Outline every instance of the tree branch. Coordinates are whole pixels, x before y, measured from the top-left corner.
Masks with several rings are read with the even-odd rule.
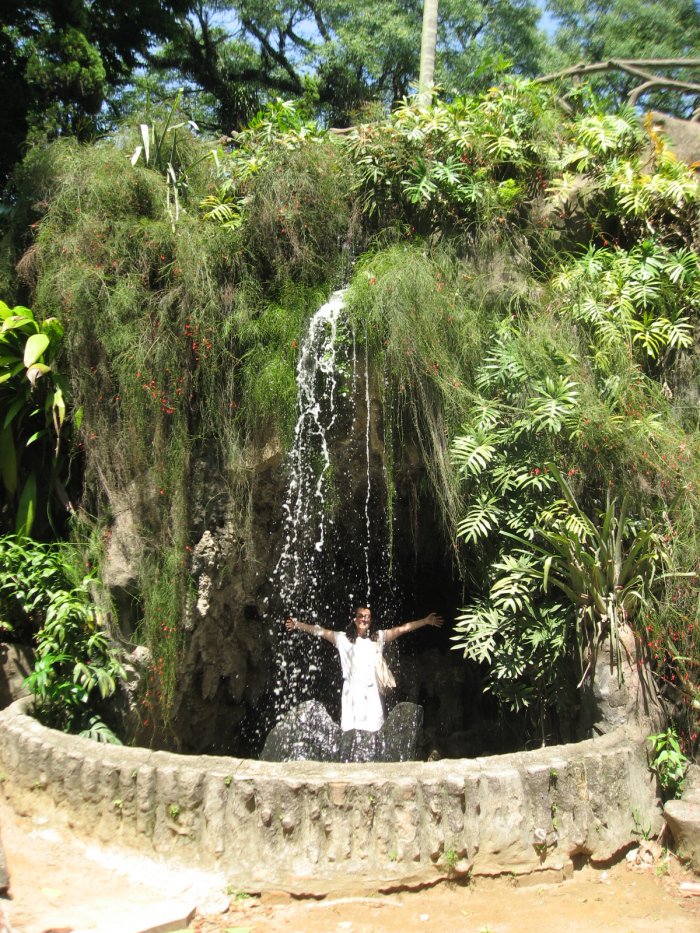
[[[652,87],[663,87],[676,88],[690,92],[694,92],[700,95],[700,84],[676,81],[670,79],[654,78],[641,85],[633,89],[630,93],[628,99],[630,104],[634,106],[640,96]]]
[[[611,59],[607,61],[588,64],[582,62],[578,64],[554,73],[549,74],[535,79],[535,83],[549,83],[569,77],[580,76],[612,70],[622,70],[634,73],[633,69],[652,68],[700,68],[700,59],[633,59],[629,60]]]
[[[316,0],[307,0],[307,4],[313,15],[320,34],[326,43],[331,41],[331,37],[324,23],[320,12],[315,1]]]
[[[286,71],[293,83],[295,92],[301,92],[302,88],[301,82],[292,65],[283,53],[275,50],[266,37],[249,19],[243,19],[242,24],[260,43],[262,47],[269,57],[279,65],[282,69]]]

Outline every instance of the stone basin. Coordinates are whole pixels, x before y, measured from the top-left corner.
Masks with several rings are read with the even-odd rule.
[[[19,813],[44,817],[49,825],[68,826],[78,835],[131,849],[170,856],[223,871],[237,889],[253,893],[268,889],[286,890],[295,895],[319,895],[332,890],[389,890],[457,876],[544,873],[543,880],[559,880],[569,874],[580,855],[599,863],[617,857],[635,842],[635,828],[658,830],[663,820],[641,733],[628,726],[580,743],[487,758],[372,764],[277,763],[224,757],[182,755],[139,748],[107,745],[48,729],[27,714],[31,701],[25,697],[0,713],[0,750],[5,795]]]

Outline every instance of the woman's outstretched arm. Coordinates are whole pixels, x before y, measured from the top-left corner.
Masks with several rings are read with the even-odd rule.
[[[301,622],[295,618],[289,617],[285,623],[286,627],[289,632],[297,630],[325,639],[335,645],[335,631],[323,628],[318,625],[312,625]]]
[[[386,630],[386,642],[390,642],[405,634],[427,625],[437,627],[441,627],[444,621],[442,617],[433,612],[424,618],[406,623],[402,625]]]

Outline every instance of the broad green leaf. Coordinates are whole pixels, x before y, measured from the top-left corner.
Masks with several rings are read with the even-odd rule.
[[[148,125],[141,123],[139,127],[143,144],[146,165],[150,160],[150,131]],[[133,165],[138,157],[136,154],[136,158],[132,161]]]
[[[24,366],[28,369],[38,362],[49,346],[50,340],[48,336],[43,334],[35,334],[29,337],[25,345],[24,358]]]
[[[10,496],[14,496],[17,485],[17,474],[16,453],[12,430],[10,426],[6,425],[0,432],[0,472],[2,475],[3,482]]]
[[[4,429],[8,427],[14,419],[17,414],[22,408],[26,404],[24,399],[21,398],[14,401],[8,410],[2,427]]]
[[[83,407],[81,406],[74,414],[73,418],[75,425],[77,431],[79,431],[82,423],[83,415]]]
[[[0,300],[0,319],[4,320],[12,316],[12,310],[8,307],[6,303]]]
[[[14,315],[3,321],[1,332],[5,332],[18,329],[28,325],[32,325],[35,333],[38,329],[37,324],[32,317],[27,317],[19,315]]]
[[[16,521],[16,534],[21,537],[30,535],[36,511],[37,503],[37,486],[35,474],[32,471],[24,486],[20,500]]]

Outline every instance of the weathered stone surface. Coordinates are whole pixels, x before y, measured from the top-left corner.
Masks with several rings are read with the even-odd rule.
[[[459,871],[482,875],[564,871],[572,857],[584,852],[595,861],[609,860],[632,844],[635,818],[656,832],[662,824],[653,775],[649,772],[642,734],[621,729],[590,741],[485,759],[359,764],[294,761],[278,763],[222,757],[184,756],[129,747],[99,746],[86,739],[50,731],[26,714],[27,700],[21,700],[0,714],[0,761],[5,774],[4,793],[19,812],[43,815],[49,823],[70,824],[77,833],[134,848],[187,858],[221,869],[239,889],[251,891],[270,889],[309,894],[361,885],[368,878],[376,891],[402,884],[427,883],[450,876],[456,855]]]
[[[680,858],[687,860],[695,871],[700,872],[700,804],[686,799],[668,801],[664,806],[664,816],[673,835],[676,846],[676,851]]]
[[[682,800],[697,804],[700,810],[700,767],[692,762],[687,769],[685,776],[684,790],[682,796]]]
[[[672,150],[679,160],[691,163],[700,160],[700,126],[697,122],[676,118],[658,111],[652,111],[652,125],[654,129],[663,133],[669,143]]]
[[[664,717],[655,692],[647,683],[648,675],[647,668],[638,663],[637,646],[631,630],[625,628],[620,635],[623,668],[619,671],[614,657],[611,665],[611,649],[609,637],[601,644],[595,664],[584,681],[581,696],[581,707],[576,737],[582,739],[602,735],[629,724],[646,724],[647,733],[662,725]]]
[[[330,762],[339,761],[341,729],[331,718],[323,705],[317,701],[310,700],[289,711],[276,725],[268,735],[260,757],[261,761],[279,762],[299,760]]]
[[[23,682],[29,675],[34,667],[34,661],[33,650],[28,646],[9,644],[1,644],[0,649],[0,709],[3,709],[19,698],[29,695],[29,690],[23,687]]]

